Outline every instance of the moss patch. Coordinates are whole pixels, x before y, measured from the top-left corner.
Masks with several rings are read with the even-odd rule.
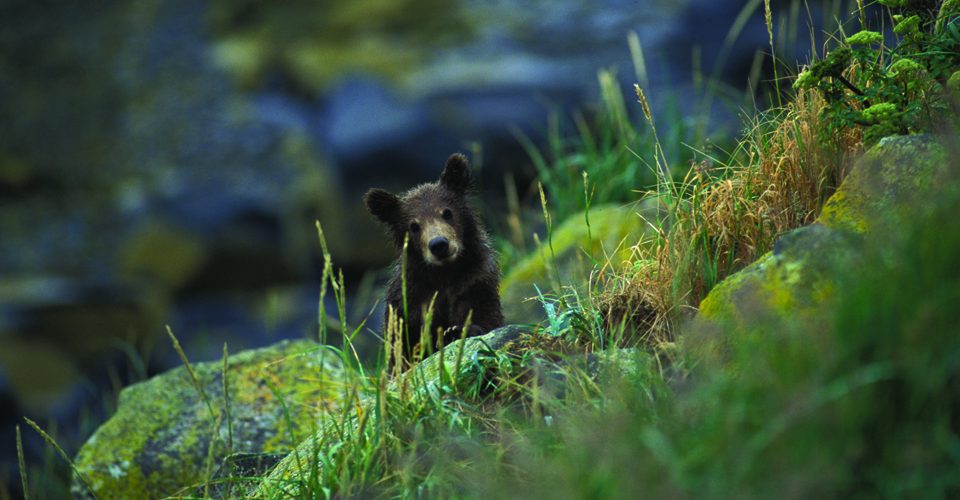
[[[822,306],[832,300],[834,287],[832,275],[836,270],[853,264],[851,258],[859,244],[854,236],[815,224],[792,232],[777,242],[774,250],[743,270],[720,283],[701,303],[700,318],[736,325],[740,329],[746,329],[757,317],[773,315],[803,320],[823,320]]]
[[[918,208],[924,206],[921,202],[927,197],[944,171],[947,156],[944,148],[928,136],[897,136],[884,139],[864,155],[857,163],[838,190],[825,204],[818,221],[829,227],[862,233],[880,231],[886,228],[893,228],[905,221],[916,217]]]
[[[211,405],[207,405],[195,389],[185,368],[180,367],[124,390],[121,394],[117,413],[94,433],[78,454],[75,461],[99,498],[150,498],[186,492],[204,481],[211,446],[215,465],[232,452],[260,453],[285,452],[316,429],[315,420],[330,406],[336,406],[340,397],[336,382],[342,371],[334,356],[323,355],[315,343],[306,341],[285,341],[270,347],[244,352],[230,357],[227,374],[229,394],[229,423],[226,417],[222,381],[222,362],[196,363],[193,368]],[[73,488],[75,496],[85,497],[88,493],[75,481]],[[286,410],[293,428],[287,426]],[[218,416],[222,411],[223,417],[218,426]]]
[[[788,233],[778,240],[773,250],[748,267],[726,279],[713,289],[700,305],[700,320],[730,325],[734,331],[751,331],[751,325],[785,324],[786,318],[796,322],[830,322],[828,305],[835,300],[836,275],[850,272],[848,267],[855,266],[862,249],[862,233],[880,234],[920,215],[924,200],[932,194],[945,170],[946,160],[944,148],[927,136],[887,137],[863,156],[825,206],[817,223]]]

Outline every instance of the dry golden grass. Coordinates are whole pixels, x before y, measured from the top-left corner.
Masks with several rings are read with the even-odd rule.
[[[691,315],[704,297],[716,283],[754,261],[770,249],[777,237],[793,229],[813,222],[823,204],[843,178],[851,159],[859,153],[862,143],[859,131],[852,130],[825,143],[818,134],[826,127],[820,122],[825,101],[817,92],[802,92],[776,116],[755,120],[729,164],[716,167],[696,165],[682,182],[664,180],[658,190],[647,195],[659,199],[664,208],[662,221],[649,221],[658,233],[656,243],[641,242],[633,247],[633,264],[628,271],[608,278],[598,304],[612,329],[625,328],[624,338],[654,346],[673,341],[676,323]]]

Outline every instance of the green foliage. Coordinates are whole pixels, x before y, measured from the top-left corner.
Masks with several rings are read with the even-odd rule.
[[[847,38],[847,43],[851,46],[864,45],[869,46],[881,43],[883,40],[883,36],[879,33],[872,31],[863,30]]]
[[[851,460],[861,466],[861,491],[879,491],[894,496],[951,496],[960,491],[960,477],[952,472],[960,469],[960,437],[956,423],[960,417],[960,394],[954,389],[960,380],[960,311],[953,306],[960,298],[960,192],[951,187],[944,196],[930,204],[918,223],[908,229],[892,250],[882,245],[875,245],[867,263],[873,271],[861,276],[847,275],[835,331],[835,348],[829,360],[834,373],[858,366],[873,367],[884,372],[883,378],[844,403],[844,415],[861,430],[862,441]]]
[[[471,358],[479,384],[438,392],[436,398],[395,398],[395,393],[381,393],[383,411],[340,445],[318,448],[326,468],[311,495],[445,496],[495,498],[512,496],[519,490],[532,497],[770,497],[788,490],[796,497],[905,496],[950,497],[960,488],[960,436],[956,427],[960,402],[954,389],[960,381],[960,312],[953,306],[960,298],[960,200],[955,189],[936,202],[900,236],[877,235],[856,267],[841,259],[831,264],[839,285],[831,323],[821,326],[763,314],[759,308],[751,326],[721,325],[718,330],[693,328],[672,361],[641,353],[635,357],[635,371],[589,383],[574,364],[558,365],[541,376],[560,381],[562,390],[550,392],[531,378],[532,347],[514,354],[486,350]],[[524,404],[491,411],[488,402],[509,395]],[[558,307],[555,317],[562,332],[569,331],[564,312]]]
[[[660,370],[654,357],[630,378],[606,380],[590,398],[542,407],[549,420],[499,417],[486,441],[468,446],[459,441],[459,459],[454,467],[439,466],[430,484],[454,484],[456,489],[433,491],[442,495],[497,498],[519,491],[536,498],[577,497],[699,497],[708,498],[773,497],[788,489],[792,497],[952,497],[960,488],[960,434],[956,426],[960,404],[956,386],[960,379],[960,312],[953,306],[960,298],[960,195],[953,189],[912,222],[901,235],[875,235],[857,264],[843,258],[830,261],[838,298],[823,311],[834,319],[824,325],[767,315],[759,305],[749,325],[729,324],[691,329],[669,371]],[[433,452],[448,452],[452,437],[427,438]]]
[[[546,296],[534,285],[540,302],[545,310],[547,318],[546,323],[540,331],[544,334],[556,337],[572,344],[582,343],[601,350],[616,344],[609,336],[604,324],[603,316],[593,303],[587,300],[582,300],[576,289],[571,287],[567,289],[567,293],[556,297]]]
[[[823,59],[813,63],[798,76],[794,84],[794,89],[817,88],[830,103],[826,111],[828,125],[823,132],[823,138],[828,140],[850,127],[863,127],[865,143],[871,144],[888,135],[925,132],[936,126],[949,111],[948,99],[944,99],[943,86],[960,65],[960,17],[947,6],[948,2],[914,2],[888,0],[879,2],[893,10],[894,32],[899,40],[891,49],[885,46],[883,34],[872,31],[861,31],[847,37],[841,45],[828,52]]]
[[[557,286],[554,294],[537,292],[547,318],[528,342],[504,350],[472,340],[470,352],[429,359],[397,378],[364,372],[352,343],[364,323],[349,327],[345,318],[343,276],[335,272],[321,231],[324,258],[318,336],[325,342],[330,327],[340,333],[342,347],[324,349],[345,367],[344,379],[330,389],[343,395],[342,403],[317,420],[318,432],[283,462],[306,472],[292,479],[273,472],[265,478],[226,478],[241,488],[258,481],[262,497],[505,497],[525,494],[535,497],[771,497],[785,493],[798,497],[953,496],[958,492],[960,384],[960,312],[960,196],[954,188],[893,231],[865,236],[867,252],[855,267],[843,258],[821,259],[826,275],[837,280],[822,322],[799,321],[796,315],[775,315],[758,303],[742,324],[690,325],[676,341],[645,351],[618,349],[617,329],[604,322],[592,279],[583,288]],[[557,120],[551,122],[546,154],[526,143],[546,191],[542,195],[551,265],[555,266],[553,225],[583,211],[588,241],[602,227],[590,204],[633,201],[637,190],[660,185],[659,201],[691,212],[693,230],[671,234],[697,235],[692,250],[706,255],[700,262],[688,252],[677,266],[699,267],[690,273],[707,283],[703,292],[818,210],[835,172],[803,129],[829,134],[854,126],[866,128],[868,142],[891,133],[925,130],[943,108],[941,87],[957,88],[956,20],[934,10],[913,6],[923,2],[881,0],[882,4],[901,10],[894,30],[902,39],[894,49],[886,49],[878,32],[859,32],[800,75],[795,86],[820,90],[828,99],[825,123],[809,119],[821,109],[813,105],[780,115],[776,109],[736,150],[750,159],[739,177],[729,167],[695,173],[703,189],[673,180],[671,168],[694,156],[682,143],[697,135],[676,115],[658,137],[645,99],[646,129],[633,126],[612,74],[600,74],[603,104],[594,118],[576,117],[577,137],[566,139]],[[631,369],[599,377],[590,364],[602,357],[629,358]],[[655,220],[660,236],[685,223],[676,207],[669,218]],[[335,296],[340,322],[328,318],[323,298],[329,286]],[[810,195],[786,178],[809,170]],[[636,267],[651,268],[655,259],[637,259]],[[249,392],[231,383],[231,397]],[[793,280],[801,270],[790,268],[783,278]]]
[[[598,76],[601,99],[598,110],[591,115],[575,114],[573,118],[576,134],[572,136],[562,127],[560,117],[554,113],[548,125],[546,150],[541,150],[527,137],[521,135],[520,140],[533,162],[557,220],[564,220],[571,215],[583,212],[588,204],[623,203],[635,201],[637,192],[649,189],[657,184],[661,157],[668,157],[673,165],[686,167],[694,157],[694,151],[684,144],[699,144],[697,129],[689,125],[695,120],[684,118],[677,102],[665,99],[668,104],[661,111],[665,123],[670,123],[666,134],[658,138],[651,126],[636,125],[614,74],[609,71],[601,71]],[[584,174],[590,180],[589,194],[585,195]],[[678,168],[674,171],[678,176],[682,169]]]
[[[855,267],[845,258],[817,259],[836,284],[831,301],[820,301],[824,321],[798,321],[795,316],[769,314],[760,303],[744,324],[694,325],[674,344],[639,354],[629,376],[594,377],[575,363],[587,354],[624,354],[608,346],[616,345],[595,301],[575,287],[537,294],[547,316],[533,342],[512,350],[480,349],[463,358],[463,368],[450,372],[442,366],[431,384],[414,374],[393,384],[381,379],[358,390],[357,407],[374,402],[360,411],[344,411],[328,440],[316,446],[315,483],[310,483],[306,496],[398,496],[505,497],[521,492],[536,497],[769,497],[787,492],[799,497],[950,495],[960,487],[953,473],[960,465],[960,441],[955,424],[960,403],[951,391],[960,376],[959,316],[949,305],[960,300],[960,225],[958,197],[952,191],[933,211],[920,211],[903,233],[869,234],[865,254]],[[927,42],[937,33],[929,16],[898,1],[906,16],[898,24],[903,41],[890,52],[877,32],[858,33],[801,76],[799,86],[819,89],[830,99],[825,122],[807,119],[820,113],[813,104],[770,124],[771,130],[790,129],[865,126],[870,141],[891,132],[924,130],[938,105],[936,63],[922,50],[903,50],[915,35]],[[545,189],[542,202],[548,232],[542,251],[551,244],[553,223],[578,214],[590,203],[633,200],[630,189],[646,182],[667,182],[665,157],[686,158],[663,137],[682,137],[673,130],[658,139],[644,101],[650,132],[635,130],[617,93],[606,92],[597,127],[578,117],[578,137],[564,140],[557,120],[552,121],[547,154],[527,145]],[[816,141],[798,132],[785,135],[790,146],[756,147],[774,173],[759,177],[757,190],[743,178],[703,173],[705,183],[749,191],[734,203],[780,189],[793,204],[768,204],[776,214],[815,211],[794,208],[796,188],[780,176],[826,166],[821,153],[805,154]],[[757,223],[736,207],[703,237],[719,238],[725,229]],[[811,190],[819,204],[825,176],[817,174]],[[701,213],[712,199],[689,201]],[[681,192],[664,193],[681,203],[688,203]],[[283,490],[267,488],[268,496],[283,496]],[[784,158],[793,158],[794,168],[783,167]]]
[[[957,71],[952,74],[947,83],[947,87],[956,95],[960,95],[960,71]]]

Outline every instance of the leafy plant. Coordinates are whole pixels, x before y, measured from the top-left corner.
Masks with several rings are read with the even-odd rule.
[[[814,88],[821,92],[829,104],[824,111],[828,119],[821,138],[828,140],[846,128],[859,127],[864,128],[864,139],[869,145],[888,135],[924,132],[940,121],[949,108],[943,89],[949,78],[960,66],[960,16],[956,2],[936,2],[893,0],[884,0],[880,3],[890,8],[894,34],[899,41],[891,48],[886,47],[886,38],[880,32],[863,30],[846,37],[841,44],[807,67],[794,81],[794,88],[798,90]]]
[[[567,293],[558,297],[543,294],[538,287],[534,285],[538,295],[538,299],[543,306],[546,313],[547,319],[539,332],[572,343],[580,343],[601,350],[616,344],[609,334],[611,330],[605,324],[602,316],[589,300],[583,301],[576,289],[572,287],[567,287]]]

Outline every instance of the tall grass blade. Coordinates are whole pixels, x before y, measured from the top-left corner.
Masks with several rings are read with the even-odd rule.
[[[645,88],[649,88],[650,83],[646,64],[642,46],[636,31],[631,31],[628,35],[628,43],[635,72],[638,83]]]
[[[28,500],[30,497],[29,484],[22,440],[21,432],[19,424],[15,426],[16,436],[16,441],[18,464],[22,490],[24,499]]]
[[[318,232],[318,236],[324,261],[321,279],[320,290],[320,295],[318,305],[318,340],[320,344],[327,345],[327,316],[325,304],[325,298],[327,290],[327,284],[332,272],[332,260],[330,256],[322,227],[318,219],[315,223]]]
[[[209,489],[214,473],[214,466],[216,451],[216,445],[219,440],[219,429],[222,424],[223,417],[223,413],[218,413],[215,421],[211,430],[211,437],[208,446],[206,461],[206,468],[204,484],[204,498],[210,498]]]
[[[78,469],[74,463],[56,441],[37,424],[31,419],[24,417],[25,422],[39,434],[61,457],[69,466],[78,479],[91,495],[94,499],[98,498],[87,477]]]
[[[542,183],[538,182],[538,186],[542,210],[546,226],[548,245],[552,265],[555,277],[555,284],[558,290],[560,289],[561,283],[556,257],[553,244],[552,231],[552,219],[548,209],[547,200]]]
[[[764,0],[764,11],[765,23],[768,34],[768,38],[771,51],[771,59],[773,67],[775,91],[779,108],[783,106],[779,83],[776,52],[774,41],[774,34],[772,12],[770,4],[770,0]]]
[[[178,340],[172,331],[170,326],[166,324],[166,331],[173,344],[173,346],[185,368],[194,387],[207,407],[211,417],[214,418],[217,413],[214,409],[212,402],[200,382]]]
[[[401,281],[403,316],[403,332],[402,341],[404,346],[410,342],[409,321],[409,314],[407,290],[407,264],[409,241],[409,231],[404,237],[401,258]]]
[[[467,336],[467,333],[472,322],[473,309],[469,310],[461,333],[460,342],[456,359],[454,373],[457,378],[453,383],[454,387],[458,387],[460,373],[465,345],[465,340]]]
[[[592,231],[589,217],[591,204],[594,192],[590,188],[588,172],[584,171],[582,173],[584,188],[584,200],[585,204],[584,217],[588,235],[588,241],[592,243],[593,242]]]
[[[230,409],[229,383],[228,374],[229,363],[228,358],[229,357],[227,343],[225,342],[223,346],[222,375],[221,373],[223,392],[224,406],[224,410],[227,426],[228,441],[227,442],[227,454],[232,453],[233,449],[233,425]]]

